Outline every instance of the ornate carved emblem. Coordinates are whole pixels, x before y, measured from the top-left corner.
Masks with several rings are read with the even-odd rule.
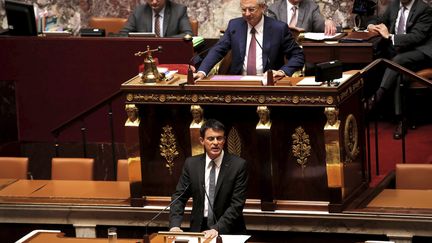
[[[133,94],[130,93],[126,95],[126,100],[130,102],[131,101],[132,101],[134,97]]]
[[[347,118],[345,123],[344,136],[344,146],[346,153],[346,157],[345,161],[347,162],[351,162],[356,159],[357,155],[359,154],[358,139],[358,129],[356,120],[354,116],[355,115],[350,114]]]
[[[178,156],[179,152],[177,151],[176,144],[176,140],[175,136],[172,131],[172,127],[168,125],[166,125],[166,126],[161,129],[163,129],[163,133],[161,134],[160,143],[159,148],[160,146],[160,155],[165,158],[166,162],[166,166],[169,170],[169,174],[172,175],[172,169],[174,166],[174,159]]]
[[[297,158],[297,163],[302,166],[303,170],[306,166],[307,160],[310,155],[311,149],[309,135],[305,133],[304,129],[300,126],[295,129],[295,133],[293,134],[292,135],[293,142],[292,143],[292,151],[293,155]]]
[[[240,156],[241,156],[241,140],[237,130],[236,131],[235,127],[231,127],[233,128],[229,131],[227,144],[228,152],[235,155]]]

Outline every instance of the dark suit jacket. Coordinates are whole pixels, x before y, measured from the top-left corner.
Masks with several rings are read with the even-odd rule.
[[[163,23],[163,37],[178,37],[182,38],[187,34],[193,35],[191,26],[187,14],[187,10],[186,6],[172,2],[168,0],[166,2]],[[129,17],[124,27],[120,32],[124,33],[133,32],[152,32],[152,23],[153,19],[151,7],[147,4],[139,5]]]
[[[214,206],[213,204],[215,217],[218,221],[214,227],[221,234],[244,234],[246,229],[242,213],[246,198],[247,184],[248,175],[246,161],[239,157],[229,154],[225,151],[219,173],[215,191]],[[176,192],[172,196],[172,200],[178,197],[185,189],[190,184],[183,196],[178,199],[170,208],[170,227],[180,227],[183,218],[184,210],[187,201],[191,196],[193,199],[193,205],[190,226],[190,230],[194,232],[199,232],[201,228],[201,224],[203,219],[204,205],[206,198],[204,190],[205,180],[204,182],[205,168],[205,154],[199,155],[187,158],[184,165],[182,174],[176,188]]]
[[[299,47],[288,28],[287,24],[275,20],[268,17],[264,16],[264,32],[263,43],[259,43],[263,46],[262,54],[264,71],[269,69],[282,70],[290,76],[296,71],[302,68],[304,64],[304,57],[303,50]],[[223,58],[229,50],[232,50],[232,62],[228,73],[236,75],[241,74],[246,53],[247,31],[248,26],[246,21],[242,18],[238,18],[230,20],[224,35],[218,42],[209,52],[203,61],[198,70],[208,74],[213,66]],[[284,62],[284,56],[288,60],[286,64]]]
[[[304,0],[299,3],[298,14],[298,18],[297,22],[296,27],[303,28],[307,32],[324,32],[325,28],[325,21],[323,16],[320,12],[319,7],[314,0]],[[268,16],[270,17],[286,23],[287,21],[287,0],[280,0],[269,6],[268,11]]]
[[[406,34],[394,35],[394,45],[401,52],[407,51],[415,49],[419,50],[428,56],[432,58],[432,8],[421,0],[412,0],[414,1],[407,20],[406,29]],[[382,17],[372,21],[369,23],[376,24],[384,23],[389,28],[389,32],[394,34],[395,32],[396,21],[399,10],[400,2],[399,0],[395,0],[386,10]]]

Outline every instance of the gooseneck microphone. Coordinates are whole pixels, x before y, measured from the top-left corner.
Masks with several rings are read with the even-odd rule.
[[[190,185],[190,183],[189,183],[181,194],[175,198],[175,199],[171,201],[171,203],[164,208],[155,215],[154,217],[147,221],[147,222],[145,225],[145,234],[143,237],[143,243],[150,243],[150,239],[148,233],[148,228],[149,224],[153,222],[158,216],[168,208],[174,204],[179,198],[183,196],[189,187]]]
[[[212,47],[212,46],[209,47],[208,47],[196,54],[192,56],[188,63],[187,84],[193,85],[195,82],[193,76],[193,72],[191,68],[192,61],[195,65],[195,63],[199,63],[203,59],[199,56],[209,51]]]
[[[209,205],[209,209],[212,211],[214,220],[215,220],[217,225],[218,221],[218,220],[214,212],[214,208],[212,202],[211,202],[208,194],[206,190],[205,184],[201,185],[203,186],[204,192],[207,199]],[[222,243],[222,239],[220,235],[218,234],[217,238],[216,239],[216,243]]]

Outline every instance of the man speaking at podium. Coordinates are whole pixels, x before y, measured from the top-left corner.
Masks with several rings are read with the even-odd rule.
[[[201,79],[208,75],[213,66],[217,63],[231,50],[232,52],[232,62],[229,70],[229,74],[238,75],[261,75],[268,70],[272,68],[274,77],[292,76],[294,72],[301,69],[304,64],[304,56],[303,51],[299,46],[288,28],[287,24],[268,17],[263,15],[266,8],[265,0],[241,0],[240,5],[242,13],[242,17],[230,20],[227,28],[223,36],[213,48],[209,52],[198,69],[195,78]],[[287,61],[285,64],[285,57]]]
[[[212,238],[218,236],[218,234],[246,234],[246,229],[242,213],[246,198],[247,184],[248,177],[247,170],[247,164],[245,160],[239,157],[223,151],[225,140],[225,128],[223,124],[218,121],[213,119],[209,119],[204,123],[200,129],[200,141],[204,148],[206,153],[187,158],[184,164],[183,171],[176,188],[176,192],[172,196],[172,204],[170,208],[170,231],[177,231],[181,232],[180,226],[182,222],[184,213],[184,209],[189,198],[192,197],[193,204],[190,222],[190,231],[195,232],[204,232],[206,238]]]

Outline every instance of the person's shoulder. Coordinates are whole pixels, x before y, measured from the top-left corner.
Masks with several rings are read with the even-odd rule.
[[[205,154],[199,154],[197,155],[191,156],[186,158],[185,163],[189,163],[203,160],[204,158],[205,160]]]
[[[224,157],[225,155],[227,159],[233,161],[235,161],[237,163],[246,163],[246,160],[241,157],[237,155],[226,152],[225,151]]]
[[[265,16],[264,15],[265,21],[266,23],[276,28],[282,28],[280,29],[287,28],[287,24],[286,23],[269,17]]]
[[[282,5],[286,0],[278,0],[274,2],[275,3],[270,4],[269,8],[274,9],[275,9]]]

